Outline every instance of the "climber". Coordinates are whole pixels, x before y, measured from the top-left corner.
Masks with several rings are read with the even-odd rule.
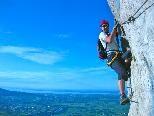
[[[121,95],[120,96],[120,103],[121,105],[125,105],[125,104],[129,103],[129,98],[126,96],[125,91],[125,81],[127,81],[128,77],[127,78],[127,73],[125,67],[122,62],[121,59],[118,47],[116,40],[117,28],[118,24],[115,25],[112,32],[110,34],[109,29],[109,22],[106,20],[102,20],[100,25],[101,31],[99,35],[99,39],[102,45],[105,49],[107,53],[107,63],[118,75],[118,82],[119,90]],[[98,48],[99,50],[99,45]]]

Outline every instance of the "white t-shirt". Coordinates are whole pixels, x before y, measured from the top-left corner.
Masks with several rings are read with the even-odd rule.
[[[113,50],[118,50],[118,45],[116,41],[116,37],[113,39],[112,39],[111,43],[109,43],[108,42],[107,47],[106,51]],[[106,48],[106,34],[105,36],[104,32],[102,32],[99,34],[99,38],[104,48]]]

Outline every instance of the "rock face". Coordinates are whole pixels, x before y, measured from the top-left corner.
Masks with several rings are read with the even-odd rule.
[[[113,14],[117,20],[121,23],[127,21],[129,17],[135,15],[134,17],[137,17],[135,21],[123,25],[125,30],[126,35],[126,39],[128,40],[131,47],[132,53],[134,57],[131,64],[131,77],[130,81],[131,83],[131,87],[129,90],[129,94],[133,93],[132,98],[132,100],[128,116],[154,116],[154,0],[108,0],[109,5]],[[137,13],[135,14],[136,11],[138,11]],[[138,10],[140,8],[139,12]]]

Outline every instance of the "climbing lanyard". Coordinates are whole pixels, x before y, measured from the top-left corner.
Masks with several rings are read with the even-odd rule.
[[[142,11],[139,15],[135,17],[135,16],[141,9],[148,1],[149,0],[146,0],[138,9],[136,12],[125,21],[120,25],[128,24],[135,21],[138,17],[139,17],[148,9],[154,5],[154,3],[153,3]]]

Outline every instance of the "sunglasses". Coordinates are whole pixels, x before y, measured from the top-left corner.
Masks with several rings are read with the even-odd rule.
[[[102,27],[109,27],[107,26],[109,25],[106,24],[102,25]]]

